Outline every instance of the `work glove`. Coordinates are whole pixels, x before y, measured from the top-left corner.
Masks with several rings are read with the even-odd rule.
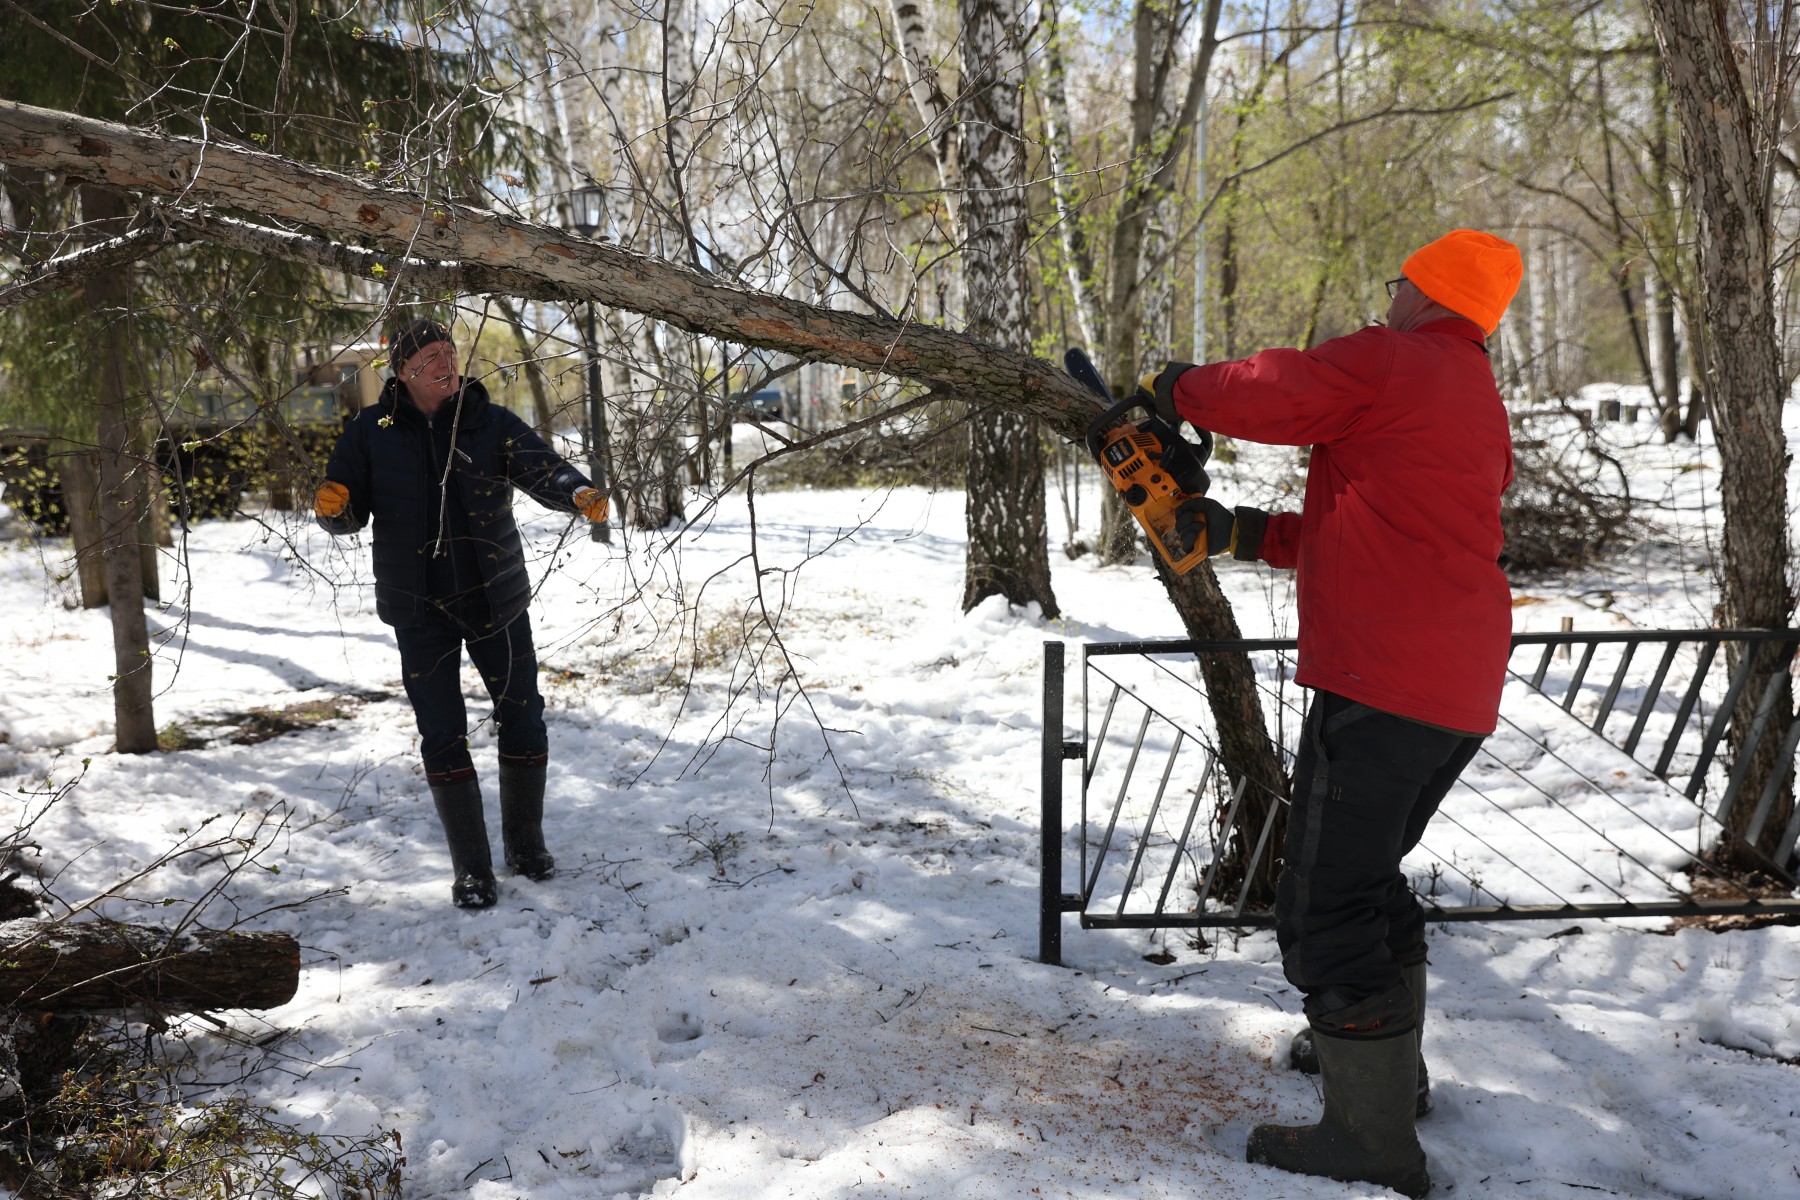
[[[1202,495],[1185,500],[1175,511],[1175,530],[1183,555],[1192,553],[1201,540],[1205,538],[1205,555],[1209,557],[1231,552],[1235,529],[1234,513],[1218,502]]]
[[[1175,530],[1184,554],[1191,553],[1201,537],[1206,537],[1207,557],[1228,553],[1239,561],[1257,561],[1270,513],[1243,505],[1231,510],[1215,500],[1202,496],[1189,499],[1177,509]]]
[[[1174,396],[1176,381],[1182,373],[1192,368],[1194,364],[1169,361],[1161,371],[1145,375],[1140,379],[1136,398],[1147,406],[1173,431],[1184,418],[1177,411]]]
[[[1231,551],[1234,558],[1243,561],[1258,561],[1261,557],[1261,547],[1270,515],[1267,511],[1247,506],[1238,506],[1234,511],[1233,535],[1231,541]]]
[[[314,510],[316,516],[329,519],[339,517],[348,506],[350,499],[349,489],[339,482],[327,481],[318,488],[315,497]]]
[[[606,494],[599,489],[589,486],[576,489],[571,498],[579,514],[590,522],[601,523],[607,520],[609,512],[609,503]]]

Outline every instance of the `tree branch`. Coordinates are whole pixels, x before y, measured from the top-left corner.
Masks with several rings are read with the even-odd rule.
[[[165,246],[184,240],[172,237],[166,229],[152,225],[138,228],[120,236],[42,262],[21,272],[17,277],[0,288],[0,309],[38,298],[62,288],[78,284],[99,273],[143,259]]]

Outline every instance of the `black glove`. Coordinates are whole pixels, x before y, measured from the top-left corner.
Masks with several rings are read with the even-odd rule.
[[[1202,535],[1206,536],[1208,557],[1229,553],[1233,558],[1243,561],[1257,561],[1260,557],[1260,548],[1270,513],[1244,505],[1231,510],[1214,500],[1203,496],[1189,499],[1176,510],[1176,532],[1184,554],[1190,554]]]
[[[1137,398],[1150,407],[1157,417],[1166,423],[1171,430],[1177,429],[1183,418],[1176,409],[1174,394],[1176,381],[1182,373],[1192,368],[1194,364],[1169,361],[1161,371],[1143,376],[1139,381]]]
[[[1175,531],[1184,555],[1192,553],[1202,536],[1206,538],[1206,556],[1210,557],[1232,551],[1235,531],[1235,519],[1233,513],[1217,501],[1202,496],[1192,498],[1182,503],[1175,513]]]
[[[1234,559],[1245,561],[1256,561],[1260,559],[1260,549],[1270,515],[1267,511],[1247,506],[1238,506],[1234,512],[1234,532],[1231,548]]]

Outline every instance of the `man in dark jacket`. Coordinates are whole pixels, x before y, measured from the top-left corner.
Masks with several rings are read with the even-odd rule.
[[[1458,229],[1412,254],[1393,283],[1388,321],[1304,351],[1273,349],[1240,361],[1193,367],[1176,363],[1143,382],[1162,418],[1257,442],[1313,446],[1301,514],[1192,502],[1183,522],[1190,538],[1206,537],[1209,552],[1296,569],[1299,617],[1297,682],[1314,690],[1297,759],[1276,909],[1285,975],[1301,993],[1323,1085],[1325,1115],[1315,1126],[1259,1126],[1248,1140],[1249,1159],[1301,1173],[1374,1182],[1417,1197],[1431,1186],[1413,1122],[1429,1105],[1419,1055],[1425,999],[1425,919],[1399,867],[1453,783],[1496,723],[1511,634],[1510,591],[1500,567],[1500,496],[1513,477],[1508,421],[1484,346],[1517,289],[1523,266],[1513,244],[1484,233]]]
[[[318,524],[333,535],[355,534],[373,518],[373,557],[378,617],[395,628],[407,693],[417,719],[427,780],[447,838],[454,871],[453,903],[483,909],[498,899],[480,789],[469,752],[467,721],[459,678],[464,646],[495,704],[504,857],[510,870],[537,881],[552,877],[555,862],[543,843],[542,820],[548,745],[528,609],[530,586],[520,535],[511,513],[511,491],[517,486],[546,507],[604,521],[607,499],[516,415],[491,402],[482,382],[461,377],[449,330],[436,321],[416,320],[397,330],[389,345],[393,373],[378,402],[350,421],[334,450],[314,503]]]

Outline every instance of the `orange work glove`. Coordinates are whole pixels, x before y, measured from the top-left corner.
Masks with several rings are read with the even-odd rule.
[[[581,516],[591,522],[606,522],[609,512],[609,505],[607,495],[598,489],[590,486],[577,489],[573,494],[572,500]]]
[[[316,517],[333,518],[341,515],[349,505],[350,493],[346,485],[333,481],[327,481],[316,491],[314,509]]]

